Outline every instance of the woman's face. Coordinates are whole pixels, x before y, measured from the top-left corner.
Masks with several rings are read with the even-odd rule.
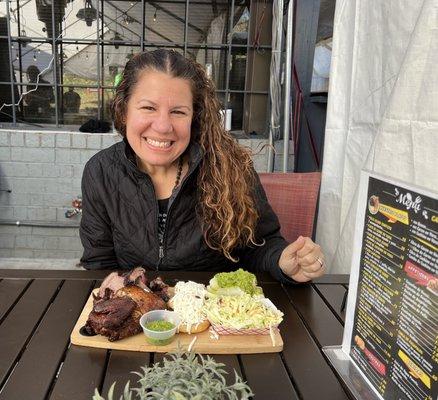
[[[188,146],[190,141],[193,110],[193,99],[189,81],[179,78],[172,77],[165,73],[154,71],[145,71],[140,74],[127,105],[126,118],[126,136],[130,145],[143,164],[147,167],[169,167],[185,150]]]

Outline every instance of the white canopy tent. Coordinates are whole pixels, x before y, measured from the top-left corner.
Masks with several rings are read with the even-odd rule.
[[[365,0],[338,0],[336,5],[324,155],[324,161],[316,240],[325,250],[329,273],[350,273],[358,186],[360,171],[366,169],[400,180],[425,187],[438,192],[438,76],[436,72],[438,63],[438,0],[377,0],[372,2]]]

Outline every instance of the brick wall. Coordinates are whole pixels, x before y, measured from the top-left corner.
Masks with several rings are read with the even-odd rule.
[[[71,201],[81,194],[80,184],[83,168],[87,160],[98,151],[111,145],[120,140],[118,134],[91,134],[51,131],[38,132],[30,131],[9,131],[1,130],[0,138],[0,257],[47,258],[61,259],[65,258],[78,259],[83,251],[78,235],[79,215],[69,219],[65,217],[65,212],[71,208]],[[267,149],[263,147],[267,140],[255,139],[239,140],[243,145],[251,148],[254,154],[253,158],[256,170],[265,172],[267,163]],[[278,154],[282,153],[282,143],[277,143]],[[19,220],[22,226],[12,225]],[[281,167],[281,156],[276,163]],[[294,160],[290,157],[290,166]],[[34,226],[23,226],[28,223]],[[11,190],[10,194],[5,190]]]

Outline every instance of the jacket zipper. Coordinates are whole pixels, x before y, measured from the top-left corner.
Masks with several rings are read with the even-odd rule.
[[[193,172],[197,168],[194,168],[185,178],[181,184],[180,190],[179,190],[168,211],[168,213],[164,228],[162,240],[159,240],[158,262],[156,266],[156,271],[158,271],[162,261],[165,255],[164,249],[164,245],[166,236],[168,221],[170,216],[170,212],[173,207],[173,205],[184,187],[187,181]],[[158,236],[158,220],[159,212],[158,201],[156,201],[156,226],[157,238]],[[150,183],[152,188],[152,189],[155,200],[156,198],[155,190],[151,178],[146,174],[145,174]],[[135,169],[138,166],[132,162],[129,158],[128,160]]]

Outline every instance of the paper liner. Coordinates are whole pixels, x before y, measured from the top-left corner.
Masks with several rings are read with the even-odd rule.
[[[211,324],[210,331],[214,331],[219,335],[270,335],[270,328],[257,328],[243,329],[239,329],[227,327],[221,325]],[[278,325],[272,327],[273,332],[278,332]]]

